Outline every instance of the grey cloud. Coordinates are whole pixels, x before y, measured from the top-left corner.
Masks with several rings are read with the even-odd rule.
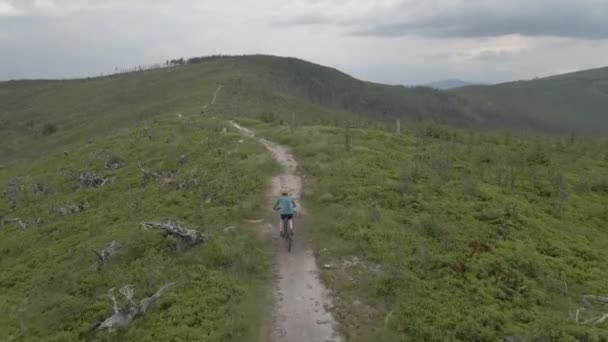
[[[111,72],[116,67],[128,67],[159,62],[167,58],[180,57],[179,48],[173,48],[183,34],[182,27],[159,25],[166,18],[161,14],[138,15],[137,20],[133,20],[136,13],[132,11],[105,11],[84,12],[77,16],[19,16],[3,18],[0,24],[0,51],[7,52],[0,55],[0,79],[24,78],[55,78],[74,77]]]
[[[602,37],[606,35],[606,0],[502,0],[291,0],[287,2],[278,0],[234,0],[229,3],[211,0],[0,0],[0,4],[11,4],[10,16],[0,14],[0,80],[15,78],[59,78],[94,75],[111,72],[117,66],[121,68],[160,62],[166,59],[221,53],[235,54],[262,53],[294,56],[353,72],[356,76],[373,81],[396,83],[423,83],[436,79],[456,77],[490,82],[525,77],[529,75],[547,75],[560,71],[603,66],[608,58],[608,41],[541,37],[494,37],[508,33],[563,36]],[[288,26],[310,27],[315,29],[289,30]],[[385,38],[400,35],[399,40]]]
[[[464,37],[468,38],[481,37],[492,37],[513,34],[528,36],[548,36],[593,39],[608,39],[608,2],[604,0],[513,0],[509,1],[469,0],[400,0],[389,6],[375,8],[368,12],[345,17],[335,10],[332,24],[344,28],[349,35],[396,37],[410,35],[445,38]],[[291,25],[303,25],[308,23],[294,20]],[[318,16],[319,22],[327,22],[326,16]]]

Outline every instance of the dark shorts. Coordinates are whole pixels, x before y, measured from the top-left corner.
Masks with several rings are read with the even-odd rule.
[[[289,219],[289,220],[293,219],[293,214],[281,214],[280,216],[281,220]]]

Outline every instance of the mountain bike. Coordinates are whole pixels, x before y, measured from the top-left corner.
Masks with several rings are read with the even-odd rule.
[[[283,219],[282,220],[282,232],[281,237],[286,241],[287,247],[287,251],[290,252],[292,247],[293,239],[293,232],[289,227],[289,218],[285,218]]]

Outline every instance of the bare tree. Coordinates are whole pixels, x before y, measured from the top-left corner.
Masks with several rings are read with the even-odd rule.
[[[134,285],[125,285],[118,291],[124,296],[126,303],[122,306],[120,308],[113,293],[113,288],[108,295],[113,304],[113,314],[105,320],[95,325],[93,329],[96,333],[105,330],[112,332],[118,329],[127,329],[133,320],[144,315],[147,312],[151,305],[155,303],[165,291],[176,283],[168,283],[162,287],[155,293],[152,296],[142,299],[138,305],[133,298],[134,294]]]
[[[93,251],[97,257],[97,264],[96,269],[98,272],[102,270],[109,261],[111,257],[115,255],[120,247],[120,245],[115,239],[105,246],[98,252],[94,250]]]

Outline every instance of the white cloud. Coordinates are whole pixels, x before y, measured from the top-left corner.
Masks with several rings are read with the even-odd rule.
[[[0,1],[0,17],[7,16],[13,16],[20,15],[21,11],[12,5],[12,4],[5,1]]]

